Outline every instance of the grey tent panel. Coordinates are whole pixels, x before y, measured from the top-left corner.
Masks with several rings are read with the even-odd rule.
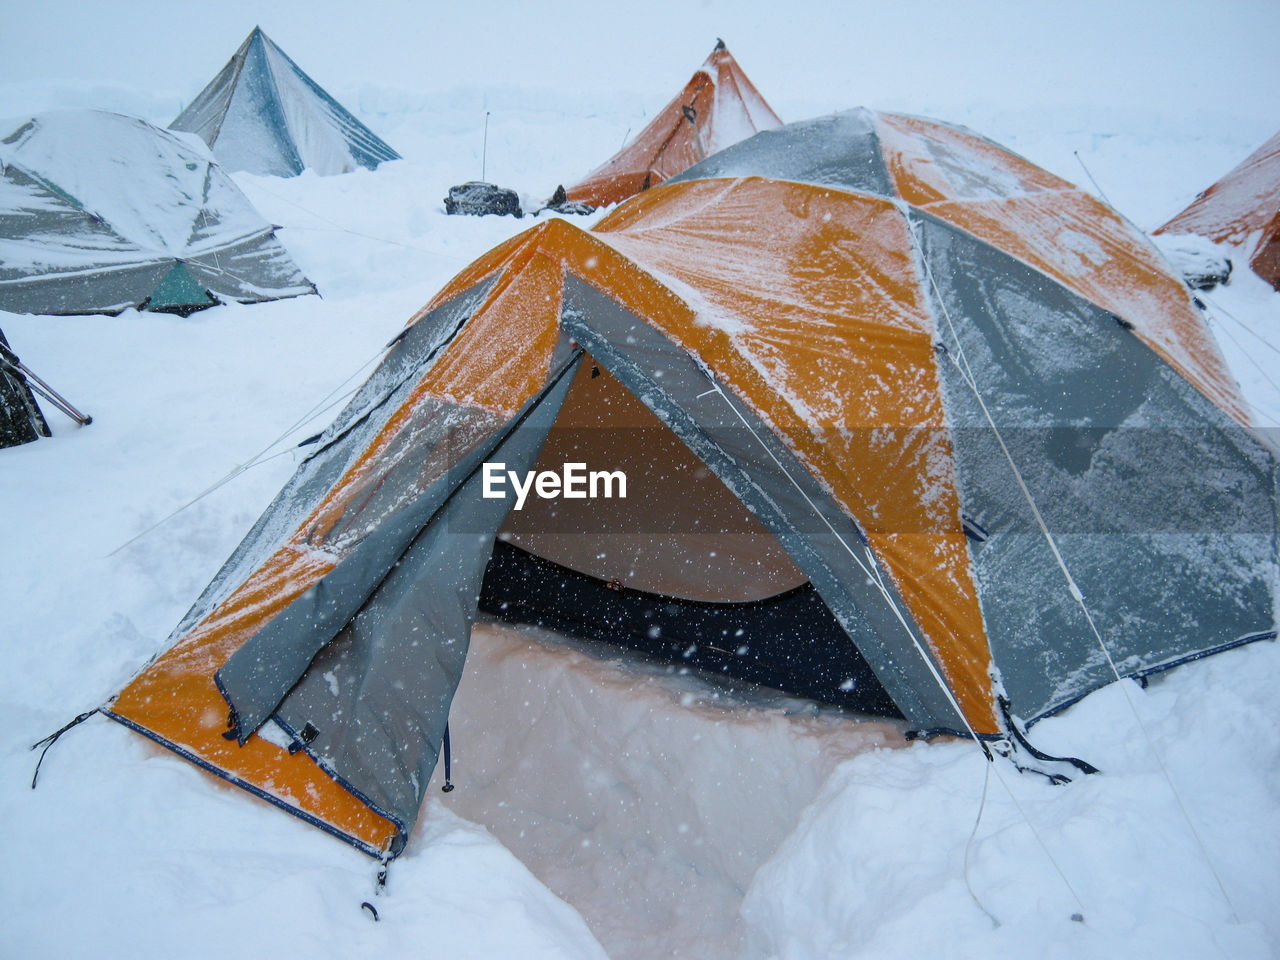
[[[481,497],[480,466],[496,455],[519,469],[532,466],[569,387],[571,369],[580,357],[561,345],[552,383],[482,444],[476,445],[405,508],[376,520],[376,528],[331,571],[251,638],[214,675],[230,706],[241,744],[274,712],[283,726],[298,733],[317,760],[379,812],[403,826],[413,823],[440,739],[423,739],[423,733],[442,733],[476,607],[481,578],[496,533],[511,504]],[[348,641],[328,651],[329,643],[342,632]],[[361,700],[342,710],[342,698]],[[347,687],[333,678],[352,675]],[[321,707],[330,696],[339,702]]]
[[[23,243],[39,248],[74,246],[82,253],[77,265],[104,266],[136,259],[136,246],[116,231],[102,218],[89,215],[76,200],[39,172],[25,170],[16,163],[0,163],[0,237],[5,255],[0,257],[0,291],[15,281],[63,272],[56,257],[28,258],[8,249],[10,244]],[[26,126],[34,128],[35,120]]]
[[[255,303],[316,292],[314,287],[300,272],[279,241],[269,231],[217,251],[191,258],[148,260],[121,265],[90,266],[73,272],[0,280],[0,308],[10,312],[43,315],[117,314],[129,308],[143,308],[177,263],[182,263],[201,287],[219,301]],[[201,297],[193,306],[208,306],[208,297]]]
[[[294,75],[314,96],[323,107],[327,117],[341,132],[349,147],[353,161],[367,169],[375,169],[380,163],[401,158],[397,152],[378,137],[364,124],[358,120],[307,74],[282,50],[264,36],[265,40],[288,66]]]
[[[246,170],[254,173],[287,177],[300,174],[305,167],[290,134],[261,33],[256,29],[237,55],[242,61],[234,76],[234,87],[227,98],[226,113],[217,121],[217,137],[207,141],[223,167],[230,170]],[[170,125],[171,129],[184,130],[183,113]]]
[[[182,262],[197,282],[220,300],[253,303],[316,292],[315,286],[302,276],[294,262],[271,230],[219,248],[216,252],[184,257]]]
[[[426,371],[429,365],[460,331],[489,294],[499,277],[495,273],[432,311],[405,329],[388,344],[388,352],[375,370],[320,437],[318,450],[332,445],[369,417],[373,410],[396,404],[396,398],[407,394]]]
[[[259,29],[255,27],[230,60],[196,98],[170,125],[170,129],[195,133],[207,143],[225,168],[265,175],[293,176],[310,167],[323,175],[345,172],[358,166],[370,169],[400,156],[326,92]]]
[[[276,712],[275,719],[289,732],[314,730],[306,749],[328,771],[372,807],[401,826],[401,844],[414,823],[438,755],[453,695],[462,673],[483,576],[497,532],[510,509],[511,500],[482,497],[482,473],[478,469],[453,490],[446,505],[405,552],[350,624],[322,651]],[[577,353],[554,374],[551,383],[509,426],[502,443],[486,455],[521,473],[532,468],[566,395],[581,354]]]
[[[114,315],[144,303],[173,267],[175,261],[166,260],[81,271],[67,275],[48,275],[0,282],[0,308],[11,312],[54,316],[98,313],[108,315]]]
[[[1121,675],[1136,674],[1274,630],[1271,575],[1276,559],[1276,460],[1260,441],[1231,420],[1114,318],[1009,256],[933,218],[916,213],[913,220],[937,294],[930,289],[943,354],[940,364],[962,508],[987,535],[969,547],[992,653],[1015,710],[1027,721],[1054,712],[1115,677],[1068,585],[960,366],[966,363],[1087,604]]]
[[[198,136],[208,145],[216,139],[235,90],[235,81],[244,61],[243,53],[247,48],[249,42],[248,38],[215,77],[180,114],[169,126],[170,129],[193,133]],[[178,120],[182,120],[182,124],[177,126]]]
[[[241,744],[265,721],[320,649],[358,612],[384,574],[466,478],[490,454],[500,439],[496,434],[502,423],[485,411],[432,404],[424,413],[432,429],[410,437],[410,457],[396,463],[401,477],[417,475],[429,460],[451,460],[456,450],[454,431],[463,430],[480,436],[463,458],[436,475],[428,487],[415,497],[414,491],[406,491],[408,502],[399,509],[377,511],[358,527],[373,530],[358,541],[341,561],[242,646],[216,674],[218,685],[233,708]]]
[[[565,330],[658,416],[766,526],[812,583],[906,718],[922,730],[965,730],[947,690],[934,676],[937,669],[905,605],[852,520],[756,415],[681,348],[611,299],[571,275],[566,277],[562,325]]]
[[[671,183],[698,179],[760,176],[862,191],[885,197],[895,196],[883,160],[873,114],[863,108],[792,124],[780,129],[764,131],[708,157],[666,182]]]
[[[173,643],[233,592],[305,518],[406,399],[431,364],[471,316],[492,287],[496,277],[485,280],[429,313],[394,339],[379,366],[316,441],[311,451],[170,635]]]
[[[0,158],[0,309],[37,314],[115,313],[147,304],[179,263],[192,279],[190,304],[161,298],[169,309],[210,306],[210,299],[250,303],[316,292],[289,257],[273,231],[224,172],[197,146],[137,119],[96,111],[67,111],[33,116],[4,138]]]
[[[327,529],[310,534],[311,546],[341,557],[336,567],[295,600],[241,648],[216,675],[220,688],[235,710],[241,744],[262,724],[319,649],[356,614],[387,569],[472,472],[485,460],[509,429],[498,415],[480,408],[435,401],[419,405],[413,420],[399,429],[384,457],[388,469],[369,481],[368,491]]]
[[[12,254],[6,249],[0,257],[0,308],[10,312],[52,315],[92,313],[118,313],[145,300],[173,266],[173,259],[145,255],[101,218],[90,215],[54,183],[13,163],[0,166],[0,235],[4,247],[15,246]],[[77,254],[69,269],[58,265],[67,258],[54,256],[24,256],[17,246],[29,251],[72,249]]]

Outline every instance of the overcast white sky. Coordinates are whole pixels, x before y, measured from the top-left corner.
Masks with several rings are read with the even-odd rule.
[[[256,0],[101,2],[61,0],[19,4],[11,0],[0,37],[0,83],[62,81],[139,87],[188,100],[209,80],[256,22],[322,84],[341,91],[366,84],[436,92],[462,84],[531,86],[567,91],[595,88],[639,93],[665,101],[722,35],[760,89],[781,109],[794,103],[818,112],[860,105],[941,112],[967,102],[1015,109],[1042,104],[1151,108],[1221,110],[1272,118],[1280,76],[1280,2],[1090,0],[1076,3],[1004,2],[714,2],[567,0],[555,3],[310,0]]]

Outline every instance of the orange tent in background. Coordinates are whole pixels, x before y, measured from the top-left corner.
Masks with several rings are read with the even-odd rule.
[[[1280,290],[1280,133],[1278,133],[1213,185],[1201,192],[1189,206],[1154,232],[1158,234],[1194,234],[1237,247],[1248,257],[1251,268],[1272,286]]]
[[[567,191],[568,200],[601,206],[618,203],[679,173],[705,157],[764,130],[775,129],[783,124],[748,78],[721,40],[678,96],[671,100],[631,143]]]

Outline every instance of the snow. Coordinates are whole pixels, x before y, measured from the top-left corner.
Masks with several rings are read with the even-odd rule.
[[[984,762],[961,743],[922,745],[907,751],[881,751],[851,760],[836,772],[772,861],[757,874],[742,911],[776,956],[891,956],[907,936],[910,956],[989,957],[1001,950],[1015,956],[1274,957],[1275,929],[1264,886],[1274,879],[1280,848],[1275,816],[1256,807],[1274,789],[1278,762],[1273,723],[1267,715],[1267,680],[1258,675],[1280,664],[1274,645],[1220,655],[1200,665],[1200,678],[1175,673],[1143,690],[1132,684],[1103,689],[1070,712],[1034,728],[1034,738],[1047,750],[1070,754],[1088,740],[1088,759],[1104,771],[1062,789],[994,767],[983,805]],[[902,819],[918,824],[922,834],[912,861],[886,873],[886,858],[898,859]],[[948,795],[936,790],[943,779],[953,785]],[[1168,767],[1177,796],[1159,770]],[[953,917],[952,927],[938,923],[937,916]],[[825,882],[838,869],[844,882]],[[1199,847],[1212,853],[1213,870]]]
[[[537,197],[593,168],[648,121],[721,35],[784,121],[861,105],[964,124],[1093,192],[1081,161],[1119,209],[1143,230],[1156,227],[1275,132],[1277,7],[1261,3],[1079,3],[1068,8],[986,2],[836,7],[659,3],[644,10],[581,0],[527,13],[494,0],[452,10],[398,2],[370,9],[328,2],[92,5],[63,1],[31,6],[0,35],[0,117],[66,106],[127,111],[164,126],[220,67],[256,22],[405,159],[336,177],[233,177],[323,296],[173,315],[42,318],[0,313],[0,324],[22,360],[96,420],[83,430],[46,408],[55,437],[0,453],[0,713],[6,720],[0,740],[0,905],[6,955],[78,958],[439,956],[596,958],[1059,957],[1261,958],[1280,955],[1280,728],[1274,712],[1280,645],[1262,642],[1179,668],[1148,686],[1112,685],[1031,731],[1041,749],[1084,757],[1104,772],[1060,788],[984,760],[965,742],[901,743],[885,725],[860,725],[799,704],[727,692],[515,628],[481,625],[455,713],[455,791],[434,798],[380,896],[368,858],[99,717],[67,733],[48,754],[33,792],[31,744],[110,695],[152,656],[299,461],[290,444],[321,430],[403,322],[474,257],[536,221],[444,216],[447,187],[480,176],[483,114],[490,111],[486,178]],[[1204,295],[1212,328],[1261,424],[1280,428],[1280,296],[1238,262],[1230,282]],[[200,492],[246,463],[257,464],[167,520]]]

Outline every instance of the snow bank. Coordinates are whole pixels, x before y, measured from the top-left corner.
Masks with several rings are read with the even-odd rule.
[[[598,960],[605,955],[578,915],[555,897],[481,827],[463,822],[442,809],[432,810],[415,854],[397,863],[383,895],[375,894],[375,870],[369,859],[154,747],[121,727],[99,720],[72,734],[48,757],[37,792],[28,790],[33,755],[10,741],[0,756],[0,773],[6,785],[0,815],[16,829],[7,836],[0,892],[5,904],[6,955],[91,960],[107,957],[259,957],[445,956],[481,960],[504,955],[562,960]],[[23,734],[49,724],[48,714],[6,712]],[[360,904],[372,903],[382,919],[375,924]]]
[[[852,723],[838,714],[757,690],[733,692],[667,668],[649,667],[601,645],[571,644],[545,631],[490,624],[475,629],[466,672],[451,713],[455,789],[442,802],[465,817],[486,826],[554,891],[578,909],[615,960],[684,955],[710,960],[738,956],[744,935],[737,907],[757,868],[776,850],[837,763],[857,753],[904,742],[900,728],[885,722]]]
[[[232,3],[157,17],[154,10],[44,4],[6,32],[0,116],[69,105],[124,110],[166,124],[233,51],[255,19],[407,159],[339,177],[235,177],[322,296],[176,317],[128,312],[116,318],[0,316],[17,354],[96,420],[82,431],[50,411],[54,438],[0,452],[0,716],[0,821],[6,825],[0,880],[7,954],[64,957],[548,957],[779,957],[1259,957],[1280,955],[1273,891],[1280,887],[1280,734],[1274,714],[1280,647],[1266,642],[1184,667],[1144,691],[1113,685],[1032,731],[1045,750],[1083,755],[1104,772],[1060,789],[995,767],[973,844],[986,767],[972,746],[942,742],[888,750],[883,734],[785,703],[736,702],[722,693],[503,627],[481,627],[454,721],[457,791],[431,803],[381,897],[373,898],[373,864],[353,850],[98,718],[69,733],[50,753],[33,792],[30,744],[117,689],[150,657],[295,466],[290,444],[319,430],[407,318],[470,260],[533,221],[444,216],[446,188],[480,175],[484,112],[489,109],[488,178],[533,194],[584,174],[642,126],[721,34],[784,120],[864,104],[966,124],[1078,183],[1077,150],[1112,201],[1143,228],[1158,224],[1275,130],[1272,8],[1085,4],[1068,18],[1027,8],[885,6],[874,13],[660,8],[640,19],[596,3],[518,19],[473,45],[460,30],[486,15],[470,7],[374,17],[349,5]],[[1212,325],[1262,424],[1280,428],[1280,295],[1244,270],[1206,297]],[[1127,703],[1126,689],[1167,766],[1241,921],[1237,925]],[[237,467],[263,461],[118,551]],[[1076,893],[1073,897],[1030,829],[1032,825]],[[1169,55],[1195,39],[1195,63]],[[364,899],[378,904],[380,924],[360,911]]]
[[[1265,958],[1280,946],[1280,926],[1268,901],[1280,880],[1280,833],[1272,802],[1280,760],[1280,736],[1264,705],[1280,663],[1280,648],[1270,643],[1221,655],[1140,688],[1132,682],[1101,690],[1063,716],[1035,726],[1032,738],[1048,751],[1079,752],[1103,772],[1063,787],[991,766],[966,743],[934,744],[858,757],[840,766],[774,858],[758,872],[742,906],[760,955],[781,957],[1076,956]]]

